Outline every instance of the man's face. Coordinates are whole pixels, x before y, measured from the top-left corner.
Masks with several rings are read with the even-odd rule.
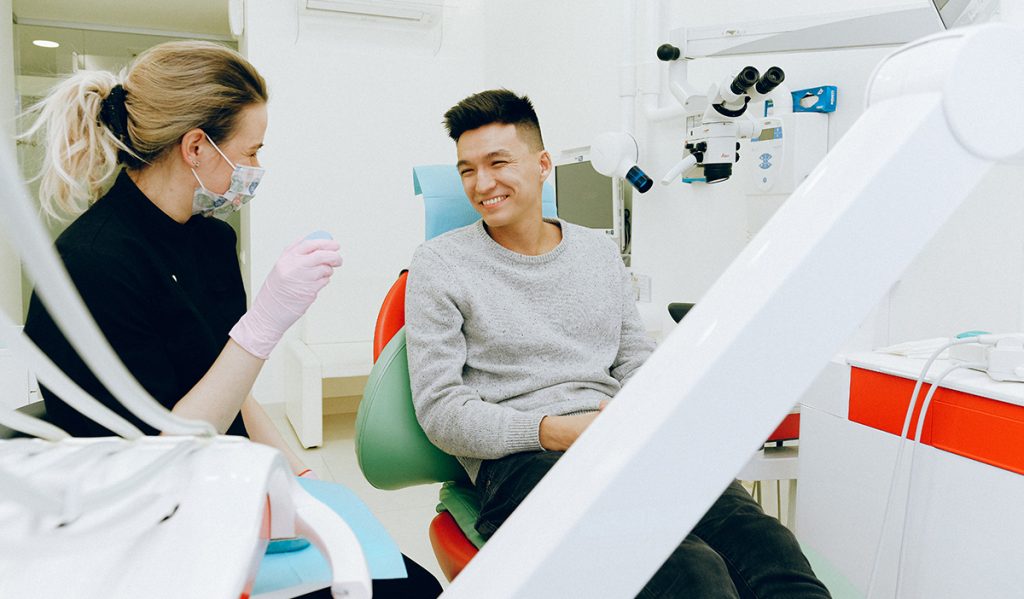
[[[494,123],[462,133],[457,143],[458,168],[467,198],[490,228],[504,227],[542,218],[542,185],[551,168],[550,156],[543,150],[534,150],[519,136],[515,125]]]

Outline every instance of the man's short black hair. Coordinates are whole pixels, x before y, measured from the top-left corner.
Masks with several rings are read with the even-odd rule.
[[[544,146],[537,116],[532,104],[527,96],[519,96],[505,88],[480,92],[464,99],[445,113],[444,122],[450,137],[457,142],[463,133],[494,123],[509,124],[516,126],[518,135],[534,150],[543,150]]]

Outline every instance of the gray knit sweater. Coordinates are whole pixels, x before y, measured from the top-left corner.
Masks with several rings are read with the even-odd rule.
[[[491,239],[480,221],[428,241],[418,248],[411,264],[406,299],[406,329],[413,398],[417,415],[429,439],[442,450],[458,458],[474,481],[482,459],[495,459],[519,452],[540,450],[539,424],[544,415],[562,415],[596,410],[601,401],[611,399],[654,349],[637,311],[628,277],[616,247],[603,233],[552,219],[562,229],[562,242],[550,252],[536,257],[511,252]]]

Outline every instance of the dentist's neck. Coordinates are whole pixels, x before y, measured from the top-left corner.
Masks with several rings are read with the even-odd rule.
[[[192,196],[195,189],[195,180],[188,169],[174,168],[178,166],[166,161],[159,161],[140,169],[129,170],[127,174],[146,197],[163,212],[178,223],[185,223],[192,217]]]

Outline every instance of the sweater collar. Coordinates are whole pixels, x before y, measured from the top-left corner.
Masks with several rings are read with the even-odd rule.
[[[544,221],[560,227],[562,238],[558,245],[546,253],[534,256],[521,254],[508,249],[495,241],[487,232],[484,226],[483,219],[478,220],[474,225],[477,235],[490,252],[505,259],[520,263],[535,264],[540,264],[552,261],[563,253],[571,237],[570,228],[565,221],[555,218],[543,218]]]

